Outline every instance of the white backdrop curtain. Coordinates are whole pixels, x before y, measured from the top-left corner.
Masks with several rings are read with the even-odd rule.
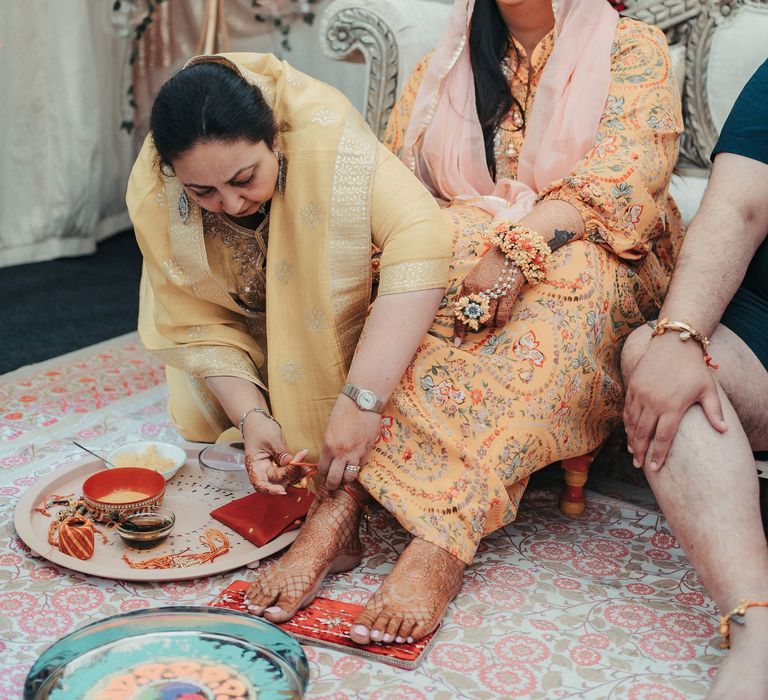
[[[0,266],[89,253],[100,239],[129,226],[124,203],[124,190],[133,155],[132,139],[118,128],[123,116],[128,39],[119,37],[111,24],[111,3],[106,0],[13,0],[0,2],[0,127],[2,155],[0,159]]]
[[[98,241],[130,225],[124,206],[125,187],[139,139],[146,129],[146,111],[157,88],[197,50],[206,6],[205,0],[168,0],[157,7],[154,20],[141,45],[141,56],[134,73],[139,108],[133,137],[118,129],[122,120],[135,118],[126,111],[126,90],[132,75],[126,61],[130,51],[130,16],[112,12],[113,0],[0,0],[0,191],[0,267],[92,252]],[[315,27],[293,20],[290,38],[292,50],[287,53],[280,48],[281,34],[270,25],[255,21],[252,0],[224,0],[231,50],[280,53],[297,67],[345,91],[359,108],[363,105],[364,66],[334,62],[322,54]],[[144,6],[142,0],[122,3],[126,11]],[[319,15],[330,0],[321,0],[310,6]],[[270,0],[266,7],[291,7],[286,0]],[[129,31],[119,32],[120,19]]]

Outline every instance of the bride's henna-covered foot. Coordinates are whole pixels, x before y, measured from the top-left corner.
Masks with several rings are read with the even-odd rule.
[[[354,622],[350,634],[353,641],[359,644],[367,644],[371,642],[400,643],[419,640],[434,630],[443,616],[446,608],[461,589],[465,564],[445,550],[416,537],[402,553],[392,571]]]
[[[316,595],[326,574],[350,570],[360,564],[362,549],[358,533],[361,511],[361,503],[342,489],[316,498],[297,538],[287,553],[261,574],[248,588],[245,595],[249,611],[256,615],[263,616],[273,622],[283,622],[294,616],[298,610],[309,605]]]

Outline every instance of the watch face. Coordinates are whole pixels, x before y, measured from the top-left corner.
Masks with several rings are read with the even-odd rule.
[[[362,409],[367,410],[371,410],[374,406],[377,400],[376,396],[372,391],[368,390],[361,390],[358,395],[357,399],[357,403]]]

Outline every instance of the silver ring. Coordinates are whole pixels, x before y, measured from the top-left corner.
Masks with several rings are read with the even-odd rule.
[[[347,464],[344,471],[348,471],[354,473],[358,473],[362,467],[358,465]]]

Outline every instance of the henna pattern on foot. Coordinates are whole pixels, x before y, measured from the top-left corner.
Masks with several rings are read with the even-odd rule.
[[[434,630],[443,616],[446,608],[461,589],[465,563],[439,547],[416,537],[399,557],[394,568],[355,621],[350,632],[351,639],[358,644],[368,644],[372,642],[411,642],[422,638]]]
[[[294,616],[298,610],[309,605],[316,595],[326,574],[350,570],[361,562],[362,548],[358,533],[361,511],[360,503],[343,490],[337,490],[317,497],[296,540],[287,552],[267,570],[263,571],[247,590],[245,596],[249,611],[273,622],[283,622]]]

